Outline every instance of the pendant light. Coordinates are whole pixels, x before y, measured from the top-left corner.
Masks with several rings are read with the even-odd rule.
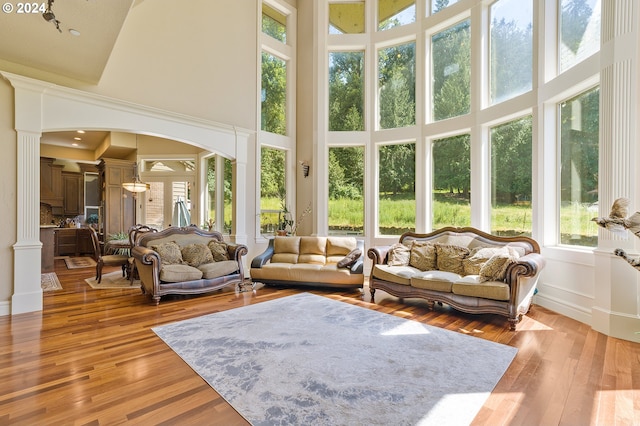
[[[137,159],[134,165],[134,176],[133,181],[123,183],[122,186],[124,189],[134,193],[139,193],[144,192],[150,189],[150,185],[139,180],[138,171]],[[136,157],[137,155],[138,145],[137,134],[136,135]]]

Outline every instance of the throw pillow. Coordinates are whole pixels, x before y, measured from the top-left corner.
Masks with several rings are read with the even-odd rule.
[[[229,260],[228,248],[226,243],[221,241],[212,240],[208,243],[208,247],[212,253],[213,259],[216,262]]]
[[[362,251],[360,249],[356,248],[350,252],[342,259],[337,263],[337,267],[340,268],[348,268],[352,266],[360,257],[362,255]]]
[[[448,245],[436,243],[436,262],[438,270],[455,273],[461,275],[465,275],[463,260],[469,255],[470,251],[468,248],[454,245]]]
[[[410,248],[402,243],[394,243],[390,248],[388,252],[388,259],[387,264],[390,266],[405,266],[409,265],[410,253]]]
[[[410,258],[409,265],[424,271],[433,270],[437,269],[436,256],[436,249],[434,244],[424,241],[414,241],[414,242],[410,250]]]
[[[210,250],[206,245],[194,243],[184,246],[181,250],[182,255],[184,262],[190,266],[197,267],[202,264],[209,263],[213,262],[213,256]]]
[[[511,264],[516,262],[519,257],[518,251],[511,247],[502,247],[484,264],[480,270],[480,282],[493,281],[504,281],[507,269]]]
[[[181,252],[180,247],[174,240],[170,242],[162,243],[158,245],[152,245],[148,247],[157,252],[161,259],[161,263],[166,265],[171,264],[183,264],[183,261]]]
[[[492,256],[500,251],[502,247],[476,247],[470,251],[469,256],[463,260],[464,270],[466,275],[479,275],[482,267]]]

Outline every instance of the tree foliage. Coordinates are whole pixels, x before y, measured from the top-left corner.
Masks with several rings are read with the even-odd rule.
[[[512,204],[517,201],[530,200],[532,193],[532,120],[531,115],[494,128],[491,133],[492,185],[493,199],[498,202]]]
[[[363,52],[332,52],[330,56],[329,83],[329,131],[364,131],[364,86],[363,66],[364,56]]]
[[[404,127],[415,124],[415,44],[414,42],[379,50],[379,88],[380,128],[385,129]]]
[[[379,189],[380,193],[391,194],[395,195],[405,193],[415,194],[415,143],[405,144],[384,145],[379,147]]]
[[[282,135],[286,135],[286,62],[283,60],[265,52],[262,52],[262,93],[261,116],[261,129],[268,132]]]
[[[573,53],[577,53],[582,41],[593,11],[586,0],[563,0],[561,8],[561,33],[562,41]]]
[[[334,200],[339,198],[358,199],[363,199],[364,181],[364,147],[333,147],[329,149],[329,198]]]
[[[439,190],[445,190],[451,193],[456,193],[468,198],[470,186],[470,136],[466,134],[433,141],[433,175],[434,189]]]

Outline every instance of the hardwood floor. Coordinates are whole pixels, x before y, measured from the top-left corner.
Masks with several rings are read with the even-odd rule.
[[[120,424],[245,425],[244,419],[153,333],[151,327],[294,294],[300,289],[259,288],[256,292],[237,293],[230,289],[198,297],[165,297],[157,307],[136,289],[94,290],[83,281],[94,272],[93,268],[68,270],[62,260],[56,260],[56,271],[64,289],[44,294],[44,311],[0,318],[0,424],[49,425],[115,425]],[[519,353],[475,419],[475,425],[640,425],[640,345],[608,337],[594,331],[590,327],[535,305],[514,333],[508,330],[505,318],[490,315],[478,316],[462,314],[442,306],[430,312],[422,301],[407,299],[404,304],[380,291],[376,293],[377,304],[370,304],[367,291],[363,301],[358,291],[341,292],[306,289],[313,293],[516,347]],[[363,354],[362,362],[375,362]],[[105,269],[104,274],[118,268]]]

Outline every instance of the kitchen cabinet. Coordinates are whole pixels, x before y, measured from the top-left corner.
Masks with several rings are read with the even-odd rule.
[[[84,177],[82,173],[68,172],[62,172],[63,190],[63,200],[64,216],[76,216],[84,213]]]
[[[54,228],[50,226],[45,227],[40,227],[40,240],[42,244],[41,261],[41,273],[50,272],[54,272],[54,257],[55,243]]]
[[[55,256],[80,256],[86,254],[93,254],[94,252],[93,246],[91,240],[91,230],[87,228],[57,228],[55,231]]]
[[[134,194],[128,191],[123,189],[122,184],[126,182],[132,182],[134,175],[134,162],[132,161],[103,158],[98,166],[99,174],[99,183],[102,194],[102,212],[101,219],[103,222],[101,228],[106,237],[121,232],[128,232],[128,229],[135,224],[135,203]]]
[[[40,157],[40,199],[42,203],[48,204],[54,207],[63,207],[63,182],[62,173],[63,166],[53,164],[54,160],[53,158]]]

